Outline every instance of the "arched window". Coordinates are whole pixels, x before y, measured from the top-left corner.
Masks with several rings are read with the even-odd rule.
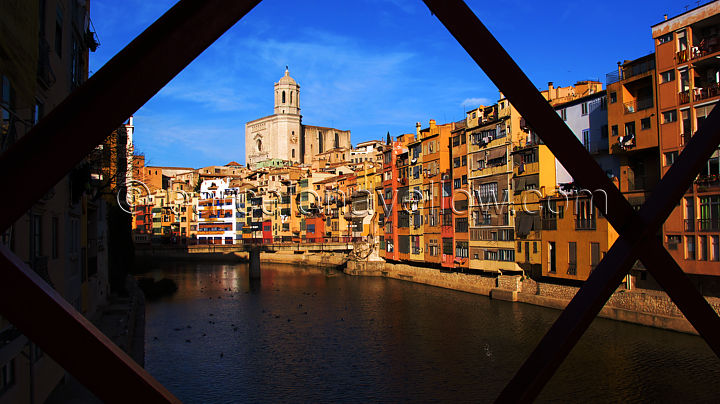
[[[290,104],[292,104],[293,100],[293,93],[291,90],[290,95]]]
[[[284,90],[282,93],[282,101],[280,101],[284,104],[286,101],[286,95]]]
[[[291,152],[292,158],[295,158],[295,149],[292,149]]]
[[[262,151],[262,142],[259,138],[256,143],[257,149],[258,152]]]
[[[335,134],[334,144],[334,148],[338,148],[339,146],[339,136],[337,132]]]

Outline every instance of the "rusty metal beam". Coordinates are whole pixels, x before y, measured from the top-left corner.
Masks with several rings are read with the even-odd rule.
[[[125,403],[138,401],[151,403],[180,403],[176,398],[91,323],[80,314],[40,277],[5,246],[0,246],[0,285],[4,285],[0,298],[0,305],[3,309],[2,313],[10,322],[38,345],[54,360],[91,390],[105,402]],[[17,309],[5,310],[13,305]]]
[[[26,135],[0,156],[0,185],[12,198],[3,198],[0,219],[0,230],[6,229],[20,217],[44,194],[61,179],[128,117],[138,109],[220,36],[258,4],[260,0],[182,0],[149,27],[43,119]],[[171,394],[119,349],[9,250],[3,247],[0,251],[0,312],[63,367],[105,402],[179,402]]]
[[[678,161],[665,176],[657,188],[668,192],[662,195],[654,193],[638,215],[607,178],[598,165],[589,163],[593,159],[587,151],[496,40],[462,1],[424,0],[428,6],[523,116],[531,123],[543,140],[578,182],[586,188],[594,190],[603,189],[607,195],[608,219],[621,235],[619,239],[590,277],[500,397],[500,401],[532,400],[537,395],[604,305],[639,255],[647,267],[715,352],[720,356],[720,319],[701,295],[694,288],[687,277],[654,235],[690,184],[695,174],[720,141],[720,113],[713,113],[704,126],[685,150]]]

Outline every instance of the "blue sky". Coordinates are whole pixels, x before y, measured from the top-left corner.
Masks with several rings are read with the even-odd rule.
[[[237,161],[244,164],[244,123],[273,113],[273,84],[283,75],[286,64],[301,87],[301,109],[304,124],[351,129],[353,144],[370,139],[383,139],[388,130],[393,136],[415,131],[415,121],[427,126],[430,118],[442,123],[463,119],[465,109],[497,101],[497,89],[420,0],[293,1],[265,0],[200,56],[135,114],[135,150],[145,153],[147,165],[200,167]],[[637,58],[653,51],[650,26],[663,20],[663,14],[674,16],[684,11],[686,3],[666,0],[628,2],[611,0],[601,2],[559,1],[547,2],[522,0],[490,1],[468,0],[468,4],[537,86],[545,89],[549,80],[562,87],[587,79],[604,79],[620,60]],[[176,2],[169,0],[92,0],[91,17],[102,45],[90,57],[91,75]]]

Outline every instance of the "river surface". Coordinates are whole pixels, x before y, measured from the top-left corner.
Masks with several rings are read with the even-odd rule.
[[[261,285],[249,285],[247,264],[227,265],[211,263],[163,262],[149,273],[158,278],[167,277],[176,281],[180,289],[174,296],[147,303],[146,366],[149,372],[185,403],[304,402],[493,401],[558,315],[560,311],[523,304],[490,300],[486,297],[390,279],[353,277],[334,271],[279,265],[264,265]],[[720,400],[720,361],[699,337],[597,318],[539,396],[539,401],[602,402],[610,401],[713,402]]]

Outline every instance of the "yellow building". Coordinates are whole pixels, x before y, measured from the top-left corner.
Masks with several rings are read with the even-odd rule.
[[[546,198],[542,201],[543,207],[541,241],[543,248],[537,248],[542,251],[541,255],[542,275],[548,277],[585,281],[618,237],[617,233],[603,216],[598,214],[589,196],[575,193],[566,198],[559,194]],[[535,248],[527,242],[518,242],[518,254],[527,254],[528,249]]]
[[[514,246],[514,234],[515,217],[512,213],[513,201],[511,196],[512,184],[513,162],[510,153],[512,143],[524,134],[519,125],[520,117],[518,113],[507,100],[501,99],[497,104],[469,111],[466,116],[468,143],[468,165],[469,189],[472,195],[470,207],[469,228],[469,265],[472,270],[494,273],[513,273],[521,270],[515,261]]]

